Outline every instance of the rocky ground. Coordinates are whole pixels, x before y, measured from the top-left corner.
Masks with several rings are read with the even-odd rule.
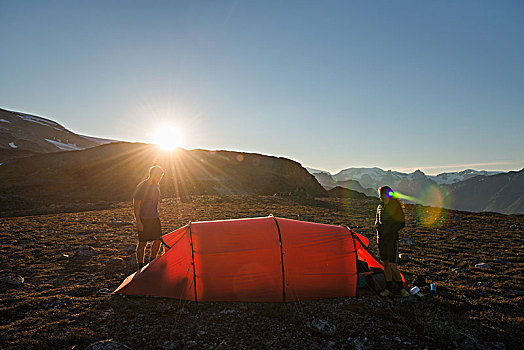
[[[524,217],[451,211],[443,213],[438,209],[408,205],[406,210],[408,225],[402,232],[400,249],[404,262],[399,265],[409,281],[437,283],[438,295],[424,300],[377,297],[372,291],[363,291],[360,297],[289,303],[198,303],[167,299],[112,296],[107,292],[115,289],[135,268],[134,252],[135,236],[130,203],[115,203],[108,209],[0,218],[0,277],[0,349],[39,348],[66,349],[102,348],[209,349],[260,349],[303,348],[307,349],[470,348],[518,349],[524,339]],[[323,223],[348,225],[368,237],[373,237],[374,212],[378,202],[370,199],[341,200],[337,199],[300,200],[289,197],[263,196],[202,196],[184,200],[164,199],[161,215],[165,233],[190,221],[251,217],[268,215]]]

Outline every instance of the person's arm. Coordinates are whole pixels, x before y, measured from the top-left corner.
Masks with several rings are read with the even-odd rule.
[[[134,208],[134,214],[138,231],[143,231],[143,224],[141,221],[140,216],[141,200],[135,199],[133,200]]]
[[[379,229],[382,225],[383,224],[382,222],[381,213],[381,209],[380,204],[377,208],[376,213],[375,226],[374,224],[375,229]]]
[[[400,203],[398,203],[398,204],[396,207],[396,212],[394,217],[395,221],[395,230],[398,231],[405,227],[405,216],[402,207]]]

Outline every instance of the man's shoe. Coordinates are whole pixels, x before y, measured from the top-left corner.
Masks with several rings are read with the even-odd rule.
[[[391,296],[392,295],[392,291],[391,293],[388,289],[384,289],[380,294],[380,296],[385,297]]]
[[[408,297],[410,296],[409,292],[405,289],[404,288],[400,290],[400,293],[403,298]]]

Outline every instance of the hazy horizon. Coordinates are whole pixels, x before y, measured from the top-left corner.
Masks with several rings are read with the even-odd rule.
[[[129,1],[100,1],[82,2],[56,1],[52,2],[3,2],[0,14],[0,43],[5,54],[0,57],[0,105],[4,108],[52,119],[76,133],[97,137],[139,142],[152,142],[156,131],[171,126],[180,130],[183,148],[223,149],[280,156],[292,159],[306,166],[335,173],[348,167],[377,167],[406,172],[419,169],[430,175],[470,168],[492,171],[514,171],[524,168],[524,98],[524,38],[524,3],[479,1],[403,2],[354,2],[332,1],[313,3],[297,1],[279,2],[269,1],[248,3],[235,1],[205,2],[158,1],[153,3]]]

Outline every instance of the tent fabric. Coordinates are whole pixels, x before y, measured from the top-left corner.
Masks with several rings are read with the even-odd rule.
[[[339,297],[356,295],[358,276],[356,265],[357,258],[366,261],[370,266],[383,267],[366,249],[369,242],[366,238],[341,226],[322,224],[270,217],[198,222],[193,222],[162,237],[164,244],[163,254],[139,271],[126,278],[114,293],[128,295],[156,296],[195,301],[223,301],[280,302]]]

